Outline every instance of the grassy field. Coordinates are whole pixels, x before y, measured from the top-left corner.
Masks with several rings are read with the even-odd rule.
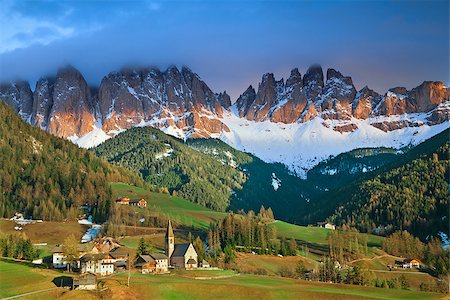
[[[133,273],[131,280],[131,294],[144,299],[261,299],[440,299],[443,295],[400,290],[372,288],[312,282],[275,277],[248,275],[237,275],[232,277],[207,280],[198,280],[177,275],[169,276],[152,276]],[[125,273],[106,280],[105,284],[113,288],[129,290],[125,285],[127,278]]]
[[[113,193],[113,197],[127,196],[131,199],[139,199],[144,198],[147,202],[147,209],[160,212],[166,214],[171,218],[180,221],[182,225],[191,226],[201,229],[205,229],[209,228],[209,223],[222,219],[226,214],[226,213],[214,211],[197,204],[188,201],[179,197],[173,197],[167,194],[157,193],[151,192],[145,189],[121,183],[113,183],[111,185]]]
[[[0,261],[0,297],[8,297],[34,291],[54,288],[51,290],[29,296],[24,299],[51,299],[55,298],[68,299],[215,299],[439,299],[445,296],[440,294],[394,289],[385,289],[311,282],[277,277],[262,276],[239,274],[229,270],[197,271],[178,271],[171,274],[162,276],[148,275],[132,272],[130,289],[126,285],[128,273],[120,273],[106,279],[102,279],[101,285],[108,288],[103,292],[71,291],[57,288],[53,282],[54,278],[61,276],[61,273],[50,270],[34,268],[24,264],[8,261]],[[213,279],[204,279],[209,276]]]
[[[71,222],[45,222],[25,225],[21,232],[31,239],[32,243],[47,243],[47,246],[36,246],[37,249],[41,250],[40,255],[41,257],[45,257],[51,255],[51,249],[56,245],[62,243],[67,236],[73,234],[77,240],[81,240],[81,238],[89,226],[79,224],[75,221]],[[0,232],[5,233],[18,233],[14,228],[17,223],[6,219],[0,219]]]
[[[294,270],[296,266],[300,261],[304,263],[305,267],[309,269],[317,269],[319,264],[317,261],[300,256],[291,256],[281,257],[270,255],[255,255],[247,253],[237,253],[237,267],[240,272],[247,273],[252,273],[272,275],[279,275],[280,269],[284,267]]]

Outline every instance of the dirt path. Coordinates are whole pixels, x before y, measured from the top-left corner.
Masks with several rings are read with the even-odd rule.
[[[4,298],[0,299],[3,300],[14,299],[31,295],[35,294],[49,291],[53,290],[58,289],[58,287],[55,287],[51,288],[42,290],[34,291],[22,294],[17,295]]]
[[[226,275],[219,276],[203,277],[188,277],[186,278],[191,278],[197,280],[206,280],[219,279],[223,279],[228,278],[235,277],[240,275],[240,273],[236,274]]]
[[[391,257],[395,259],[399,259],[400,260],[401,258],[391,255],[387,254],[383,254],[385,255],[381,255],[370,258],[362,258],[354,260],[349,262],[348,264],[351,264],[355,262],[362,261],[368,261],[381,258],[384,257]]]

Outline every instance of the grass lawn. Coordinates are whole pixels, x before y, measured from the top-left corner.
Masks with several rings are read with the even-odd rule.
[[[312,227],[300,226],[277,220],[271,224],[277,231],[277,235],[281,237],[292,238],[309,243],[325,245],[327,244],[327,236],[330,229],[323,228],[319,227]]]
[[[304,264],[307,269],[317,269],[319,264],[317,261],[313,260],[300,256],[291,256],[279,257],[271,255],[255,255],[247,253],[237,253],[237,266],[240,271],[245,273],[266,272],[265,274],[269,275],[277,275],[282,267],[285,267],[294,270],[297,265],[301,260]],[[256,273],[259,274],[263,274],[265,273]]]
[[[32,243],[47,243],[47,246],[34,246],[41,251],[39,256],[43,258],[52,255],[51,251],[54,246],[63,242],[66,237],[72,234],[76,237],[77,240],[81,240],[81,238],[89,226],[79,224],[75,221],[69,222],[49,222],[45,221],[41,223],[29,224],[24,226],[21,232],[31,239]],[[18,233],[14,230],[15,222],[5,219],[0,219],[0,232],[5,233]]]
[[[113,193],[113,197],[116,198],[123,196],[127,196],[131,199],[139,199],[144,198],[147,202],[147,209],[160,212],[166,214],[171,218],[180,221],[182,225],[191,226],[200,229],[208,229],[210,223],[221,219],[226,216],[226,213],[214,211],[197,204],[191,202],[179,197],[173,197],[167,194],[151,192],[145,189],[121,183],[112,183],[111,185]],[[138,210],[142,208],[135,208]]]
[[[136,272],[132,272],[130,289],[126,285],[128,273],[120,273],[106,279],[102,279],[103,284],[109,288],[102,292],[69,291],[60,289],[56,289],[26,297],[28,299],[51,299],[55,298],[70,299],[165,299],[331,299],[435,299],[444,298],[442,294],[429,293],[391,289],[373,288],[312,282],[276,277],[236,274],[232,271],[226,270],[198,270],[194,271],[177,271],[167,275],[144,275]],[[54,288],[53,279],[63,274],[52,270],[34,268],[25,264],[2,260],[0,264],[0,297],[13,296],[32,291]],[[209,280],[201,280],[194,278],[217,277]],[[220,278],[220,276],[235,275],[227,278]]]
[[[45,269],[33,268],[23,263],[5,260],[0,260],[0,298],[12,296],[28,292],[56,287],[52,282],[53,279],[61,275],[61,273]]]
[[[265,299],[436,299],[443,298],[442,294],[427,293],[411,291],[363,287],[322,283],[304,281],[275,277],[248,275],[240,275],[227,278],[219,278],[208,280],[198,280],[191,278],[182,277],[178,275],[158,276],[133,273],[131,279],[131,289],[125,286],[127,278],[125,274],[120,274],[104,281],[106,285],[117,291],[129,291],[130,299],[134,299],[131,295],[138,295],[145,299]]]

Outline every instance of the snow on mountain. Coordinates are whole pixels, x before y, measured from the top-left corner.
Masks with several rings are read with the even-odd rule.
[[[352,118],[348,121],[332,120],[324,120],[319,117],[307,122],[286,124],[267,121],[256,122],[241,118],[237,115],[235,109],[230,112],[225,112],[220,120],[228,126],[231,131],[221,133],[220,139],[237,149],[251,153],[267,162],[280,162],[284,164],[293,172],[301,177],[305,177],[307,171],[329,156],[333,156],[359,148],[380,147],[389,147],[397,149],[410,145],[415,145],[437,134],[450,127],[450,122],[446,121],[433,126],[426,125],[426,119],[431,113],[414,114],[386,117],[379,116],[362,120]],[[407,127],[385,132],[370,124],[384,121],[388,122],[399,121],[406,121],[421,125],[417,127]],[[346,122],[356,124],[358,128],[351,132],[340,132],[333,130],[333,126],[337,126]]]

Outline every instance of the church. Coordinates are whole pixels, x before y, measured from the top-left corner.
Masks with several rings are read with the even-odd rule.
[[[165,253],[168,258],[170,266],[176,268],[193,269],[198,267],[198,256],[196,251],[192,244],[193,243],[183,244],[175,244],[173,229],[169,219],[165,239]]]

